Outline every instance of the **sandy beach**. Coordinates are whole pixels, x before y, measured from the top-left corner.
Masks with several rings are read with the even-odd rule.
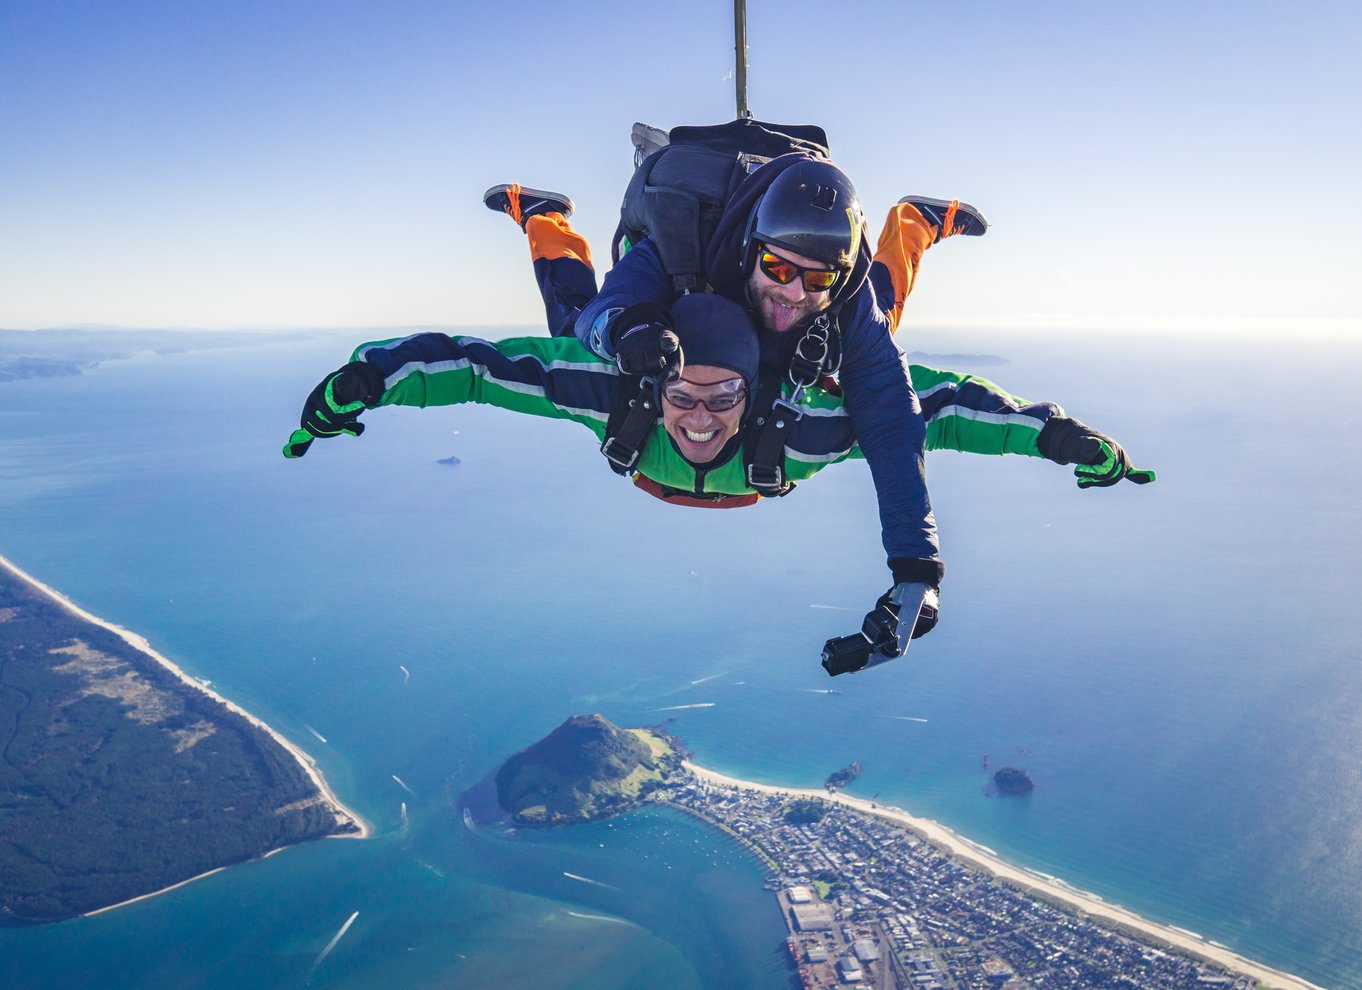
[[[34,578],[1,555],[0,564],[12,574],[80,618],[110,631],[169,671],[187,686],[212,698],[265,732],[294,757],[320,793],[322,801],[332,810],[338,825],[351,824],[356,831],[336,835],[329,838],[367,838],[371,833],[370,825],[360,816],[342,803],[331,789],[311,756],[265,723],[228,699],[206,687],[152,648],[145,638],[99,618],[79,607],[59,592]]]
[[[1103,919],[1216,964],[1235,973],[1246,975],[1275,990],[1325,990],[1317,985],[1294,975],[1275,970],[1208,942],[1193,933],[1156,923],[1062,882],[1007,863],[988,850],[932,820],[916,817],[901,809],[836,792],[830,794],[825,789],[776,787],[738,779],[686,762],[685,766],[698,777],[712,784],[764,793],[819,798],[904,826],[952,856],[1000,879],[1054,901],[1066,904],[1093,918]]]

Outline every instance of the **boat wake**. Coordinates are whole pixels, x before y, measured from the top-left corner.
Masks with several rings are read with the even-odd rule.
[[[565,871],[564,870],[562,875],[568,878],[599,887],[616,891],[621,892],[619,888],[609,884],[588,878]]]

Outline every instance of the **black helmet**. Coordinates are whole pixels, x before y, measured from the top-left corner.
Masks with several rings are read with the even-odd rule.
[[[756,205],[749,220],[749,231],[744,243],[744,261],[749,271],[759,242],[815,259],[833,267],[849,269],[855,264],[860,247],[864,218],[856,190],[850,179],[836,166],[824,161],[808,160],[793,164],[776,177]]]

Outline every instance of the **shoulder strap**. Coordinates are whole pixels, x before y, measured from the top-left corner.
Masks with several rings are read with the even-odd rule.
[[[793,387],[788,400],[781,395],[786,376],[766,366],[760,372],[744,441],[744,459],[747,483],[763,496],[774,497],[786,495],[796,486],[786,478],[784,467],[785,446],[788,435],[804,413],[797,403],[805,388],[835,374],[841,364],[841,334],[837,321],[822,315],[805,330],[794,347],[789,365],[788,378]]]
[[[784,469],[784,451],[786,437],[803,412],[789,405],[781,397],[783,377],[776,369],[762,368],[746,425],[744,441],[744,459],[745,477],[749,486],[765,497],[778,497],[787,494],[794,488],[794,484],[786,480]]]
[[[600,447],[612,470],[621,475],[629,475],[637,463],[650,434],[660,415],[660,405],[656,380],[650,377],[636,376],[621,376],[621,386],[607,422],[605,438]]]

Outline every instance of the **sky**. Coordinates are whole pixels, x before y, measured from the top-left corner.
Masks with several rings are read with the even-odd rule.
[[[578,204],[574,221],[598,248],[601,273],[631,165],[630,124],[720,123],[735,116],[733,6],[728,0],[467,3],[257,0],[0,0],[0,329],[84,325],[227,328],[543,325],[522,234],[480,202],[485,188],[508,180],[567,193]],[[1362,6],[1334,0],[1014,3],[1009,0],[748,0],[749,104],[757,119],[823,124],[837,161],[855,180],[873,229],[904,194],[959,198],[980,208],[993,224],[986,238],[947,240],[928,256],[904,325],[1247,330],[1357,336],[1362,327],[1357,281],[1362,254],[1362,127]]]

